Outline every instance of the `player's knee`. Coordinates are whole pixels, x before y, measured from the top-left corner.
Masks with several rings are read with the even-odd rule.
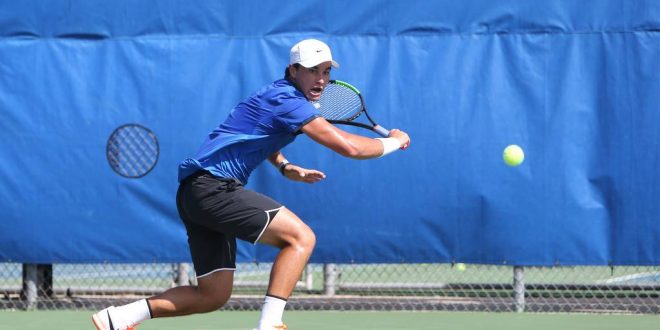
[[[291,247],[300,252],[301,253],[311,253],[315,245],[316,241],[315,235],[311,229],[307,225],[303,225],[298,228],[292,234],[287,236],[282,242],[282,245],[279,246],[280,248]]]
[[[316,236],[314,232],[310,229],[310,233],[309,242],[310,249],[313,249],[316,244]]]
[[[297,247],[302,250],[306,252],[311,252],[316,244],[316,237],[314,232],[306,225],[303,230],[301,230],[297,236],[296,243]]]
[[[222,296],[220,297],[216,297],[216,299],[210,304],[208,312],[216,311],[226,304],[229,299],[229,296]]]
[[[201,312],[209,312],[214,311],[225,305],[231,296],[232,292],[232,288],[231,281],[222,278],[220,272],[211,275],[219,274],[212,282],[208,281],[204,282],[203,285],[197,287],[199,295],[198,298],[198,307]]]
[[[202,312],[211,312],[215,311],[219,309],[226,304],[230,297],[230,294],[218,294],[206,296],[203,301]]]

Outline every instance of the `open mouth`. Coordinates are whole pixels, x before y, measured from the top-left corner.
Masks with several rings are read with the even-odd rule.
[[[320,96],[323,90],[323,88],[321,87],[314,87],[310,89],[310,94],[313,96]]]

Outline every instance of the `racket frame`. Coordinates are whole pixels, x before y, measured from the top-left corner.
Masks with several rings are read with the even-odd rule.
[[[371,130],[384,137],[388,137],[390,132],[386,129],[375,122],[371,117],[367,111],[363,96],[357,88],[349,83],[339,80],[330,80],[329,83],[339,85],[349,89],[359,96],[361,106],[359,111],[355,112],[352,116],[345,119],[339,120],[329,120],[327,121],[333,124],[338,124],[354,126]],[[353,122],[353,120],[359,117],[363,112],[364,113],[371,125],[363,123],[357,122]]]

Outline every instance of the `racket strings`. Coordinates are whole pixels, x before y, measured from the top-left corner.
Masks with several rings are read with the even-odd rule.
[[[317,103],[319,111],[323,117],[329,120],[351,120],[357,117],[362,109],[362,102],[358,94],[350,89],[340,85],[334,84],[328,84],[325,89],[320,99]]]

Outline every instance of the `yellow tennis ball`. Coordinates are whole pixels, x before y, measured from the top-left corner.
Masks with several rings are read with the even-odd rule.
[[[461,272],[466,270],[466,265],[463,263],[457,263],[456,265],[456,269]]]
[[[504,150],[503,155],[503,159],[506,164],[510,166],[517,166],[521,164],[524,160],[524,152],[520,146],[516,145],[508,145]]]

